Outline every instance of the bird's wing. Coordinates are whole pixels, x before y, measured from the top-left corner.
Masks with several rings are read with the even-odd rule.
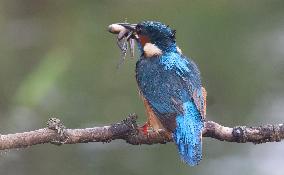
[[[163,124],[172,130],[176,127],[171,124],[171,127],[168,121],[173,121],[178,114],[184,114],[184,103],[191,102],[195,104],[199,111],[202,116],[203,110],[203,94],[198,92],[202,92],[201,82],[200,78],[200,74],[197,67],[194,62],[183,57],[174,55],[170,59],[167,57],[161,57],[157,59],[153,58],[149,59],[144,59],[137,62],[136,75],[137,81],[142,94]]]

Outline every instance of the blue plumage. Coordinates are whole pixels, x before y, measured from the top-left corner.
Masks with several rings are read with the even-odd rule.
[[[201,140],[201,135],[203,127],[203,120],[193,100],[193,90],[201,88],[201,84],[198,70],[194,63],[181,56],[177,56],[176,54],[170,54],[163,56],[149,59],[142,58],[137,62],[136,73],[137,71],[136,77],[140,90],[153,109],[157,116],[168,130],[173,131],[173,137],[182,159],[187,163],[191,165],[196,165],[202,159]],[[168,121],[172,122],[171,118],[175,118],[176,123],[169,123]]]
[[[137,25],[135,30],[138,36],[137,41],[142,55],[141,56],[136,65],[136,79],[141,93],[158,119],[166,130],[172,133],[173,139],[177,146],[181,159],[188,164],[193,166],[198,164],[202,158],[202,143],[201,139],[203,126],[204,125],[203,121],[205,104],[202,88],[200,74],[198,69],[195,63],[181,54],[177,47],[175,40],[175,32],[165,25],[159,22],[145,21]]]
[[[201,119],[200,113],[197,109],[195,104],[191,101],[190,101],[183,103],[183,107],[185,111],[184,114],[178,115],[176,118],[176,128],[173,134],[173,138],[178,147],[180,156],[181,156],[182,160],[189,164],[193,166],[198,164],[201,161],[202,157],[202,150],[201,135],[203,127],[203,122]]]

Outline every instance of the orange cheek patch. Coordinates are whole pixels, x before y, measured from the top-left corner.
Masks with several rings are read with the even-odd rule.
[[[145,44],[150,42],[150,40],[147,36],[141,35],[139,35],[139,41],[141,44],[143,48]]]

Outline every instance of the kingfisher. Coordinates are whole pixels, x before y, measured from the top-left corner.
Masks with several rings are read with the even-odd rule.
[[[206,90],[202,86],[200,72],[196,64],[190,59],[183,55],[176,43],[176,31],[171,29],[170,27],[160,22],[154,21],[144,21],[137,24],[122,23],[121,25],[131,32],[137,43],[141,55],[136,64],[136,78],[140,93],[144,102],[148,119],[146,123],[143,127],[147,131],[151,130],[156,132],[165,131],[172,138],[176,145],[181,159],[187,164],[194,166],[198,164],[202,159],[202,133],[204,126],[206,111]]]

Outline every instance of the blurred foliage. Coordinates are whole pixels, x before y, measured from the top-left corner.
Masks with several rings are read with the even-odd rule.
[[[60,117],[68,127],[89,127],[119,121],[130,113],[137,113],[141,122],[145,121],[143,105],[138,95],[134,74],[135,60],[127,59],[120,69],[116,69],[120,54],[114,36],[105,30],[109,24],[126,20],[134,23],[144,20],[158,20],[170,25],[177,30],[177,41],[184,54],[192,57],[201,69],[204,85],[208,92],[208,118],[229,126],[245,124],[256,125],[268,122],[272,123],[283,122],[284,86],[284,1],[277,0],[226,1],[222,0],[210,1],[183,0],[177,1],[162,0],[120,1],[111,0],[79,1],[10,0],[0,2],[0,133],[19,132],[42,127],[50,116]],[[189,167],[180,162],[174,144],[147,146],[133,146],[117,141],[107,144],[94,143],[62,146],[40,145],[28,149],[0,152],[0,174],[55,174],[166,174],[229,174],[266,174],[280,174],[281,164],[284,160],[280,152],[284,152],[283,143],[257,145],[225,143],[205,138],[204,143],[204,159],[198,167]]]

